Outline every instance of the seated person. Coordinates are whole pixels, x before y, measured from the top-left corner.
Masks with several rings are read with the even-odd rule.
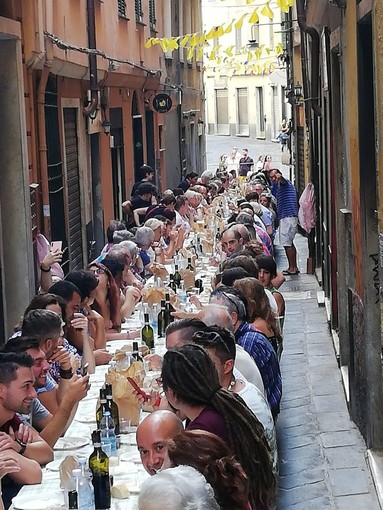
[[[31,338],[36,338],[39,340],[41,349],[45,354],[47,362],[56,361],[60,364],[60,382],[57,384],[51,376],[47,372],[45,384],[37,389],[37,395],[42,404],[53,414],[56,412],[63,397],[71,385],[71,380],[73,376],[73,370],[70,357],[68,353],[60,343],[63,333],[63,324],[61,318],[55,313],[49,310],[32,310],[23,318],[22,329],[22,335]]]
[[[87,318],[84,314],[80,312],[81,300],[81,291],[73,283],[68,280],[64,280],[54,284],[50,289],[50,292],[61,297],[66,302],[66,311],[65,336],[69,343],[76,348],[81,355],[83,364],[89,363],[89,373],[94,373],[95,362],[94,349],[94,343],[93,339],[89,334],[89,323]]]
[[[130,204],[130,208],[134,219],[134,223],[129,223],[128,227],[135,226],[133,225],[140,226],[145,218],[146,213],[149,207],[156,203],[156,199],[155,198],[158,193],[157,188],[153,185],[149,183],[142,183],[139,187],[135,196],[131,199]]]
[[[138,247],[141,249],[139,257],[140,261],[137,265],[141,265],[142,269],[140,274],[144,277],[151,274],[151,265],[155,259],[155,253],[151,246],[154,241],[155,235],[152,229],[148,227],[139,227],[136,232],[135,237],[135,241]]]
[[[220,510],[220,507],[215,499],[212,487],[207,482],[203,475],[193,468],[189,466],[178,466],[178,467],[167,469],[159,473],[154,477],[149,478],[141,485],[138,506],[138,510],[157,510],[161,509],[182,510],[188,509],[199,510]]]
[[[106,245],[104,247],[101,252],[101,255],[106,254],[113,245],[114,243],[113,237],[115,232],[121,230],[125,230],[126,228],[125,224],[122,221],[114,219],[110,221],[106,231],[107,241],[108,241]]]
[[[42,474],[40,466],[49,462],[53,459],[53,452],[51,448],[39,435],[33,428],[22,424],[16,413],[29,413],[36,394],[33,384],[34,380],[32,369],[34,361],[28,354],[0,353],[0,450],[18,462],[20,469],[5,476],[2,481],[2,495],[5,508],[9,508],[12,499],[24,484],[41,484]]]
[[[145,469],[150,475],[154,475],[161,470],[165,458],[167,453],[167,442],[183,430],[183,425],[181,420],[172,411],[166,410],[157,410],[145,418],[138,426],[136,434],[137,445],[141,458],[142,463]]]
[[[72,421],[79,401],[86,396],[88,390],[89,376],[83,377],[77,376],[73,380],[71,385],[68,390],[64,395],[55,414],[50,413],[40,401],[37,396],[33,401],[29,414],[18,414],[19,418],[25,423],[30,425],[39,432],[41,436],[52,448],[57,440],[66,430]],[[36,390],[44,386],[46,382],[46,375],[49,369],[49,364],[46,359],[44,352],[41,350],[39,340],[26,337],[14,337],[6,342],[1,348],[0,352],[5,353],[28,354],[33,358],[34,362],[32,369],[34,377],[34,386]]]

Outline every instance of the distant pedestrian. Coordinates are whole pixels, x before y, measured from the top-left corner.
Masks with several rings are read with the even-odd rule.
[[[252,170],[254,165],[254,161],[248,154],[248,149],[243,149],[242,153],[243,155],[240,160],[239,163],[239,169],[240,183],[241,183],[245,180],[247,176]]]
[[[297,252],[293,241],[297,232],[298,220],[298,206],[296,189],[290,181],[284,178],[281,172],[277,169],[272,169],[269,175],[272,182],[272,192],[277,201],[277,212],[279,223],[279,242],[284,247],[288,261],[288,268],[283,271],[283,275],[290,276],[299,274],[299,270],[297,266]]]

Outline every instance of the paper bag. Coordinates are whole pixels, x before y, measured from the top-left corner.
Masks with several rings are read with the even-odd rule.
[[[61,488],[67,491],[73,490],[75,489],[75,485],[72,474],[72,470],[80,468],[79,462],[77,457],[73,455],[68,455],[62,462],[59,467],[60,483]]]
[[[151,267],[151,271],[156,279],[157,277],[161,278],[162,281],[166,280],[169,275],[167,270],[164,265],[154,262],[153,262]]]
[[[131,426],[137,426],[139,422],[141,406],[133,393],[134,389],[127,379],[128,376],[133,378],[141,388],[145,374],[143,364],[142,362],[134,362],[130,367],[125,370],[109,370],[106,376],[106,382],[112,384],[112,389],[113,399],[117,405],[119,410],[119,417],[129,420],[131,420]]]
[[[142,302],[144,303],[148,303],[149,307],[153,307],[155,303],[160,305],[161,301],[161,300],[165,300],[165,295],[166,291],[165,288],[157,287],[151,287],[144,290],[142,297]]]
[[[184,281],[185,289],[187,290],[193,287],[195,287],[195,272],[187,269],[185,269],[180,271],[181,276]]]

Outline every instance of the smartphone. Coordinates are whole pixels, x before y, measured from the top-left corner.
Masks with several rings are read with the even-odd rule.
[[[88,373],[88,371],[89,363],[87,363],[82,367],[81,372],[81,376],[83,377],[87,375]]]
[[[148,395],[142,390],[141,389],[136,382],[132,377],[127,377],[127,379],[132,386],[146,402],[147,401],[150,399],[150,396]]]
[[[51,249],[52,251],[56,251],[57,250],[62,251],[62,241],[52,241],[51,244]]]

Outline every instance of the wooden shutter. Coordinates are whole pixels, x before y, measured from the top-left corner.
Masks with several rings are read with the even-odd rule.
[[[229,134],[229,124],[228,101],[228,89],[216,89],[216,102],[217,134]]]
[[[68,200],[68,244],[69,252],[70,270],[79,269],[83,269],[82,237],[81,220],[80,178],[79,176],[78,153],[77,128],[77,108],[64,108],[64,123],[66,172]]]
[[[141,0],[135,0],[135,12],[136,22],[141,22],[143,21],[142,2]]]
[[[249,135],[248,112],[248,93],[247,88],[237,88],[238,116],[238,134],[245,135]]]
[[[149,22],[150,28],[151,30],[155,30],[156,26],[155,7],[155,0],[149,0]]]
[[[126,4],[125,0],[117,0],[118,12],[118,16],[121,17],[126,18]]]

